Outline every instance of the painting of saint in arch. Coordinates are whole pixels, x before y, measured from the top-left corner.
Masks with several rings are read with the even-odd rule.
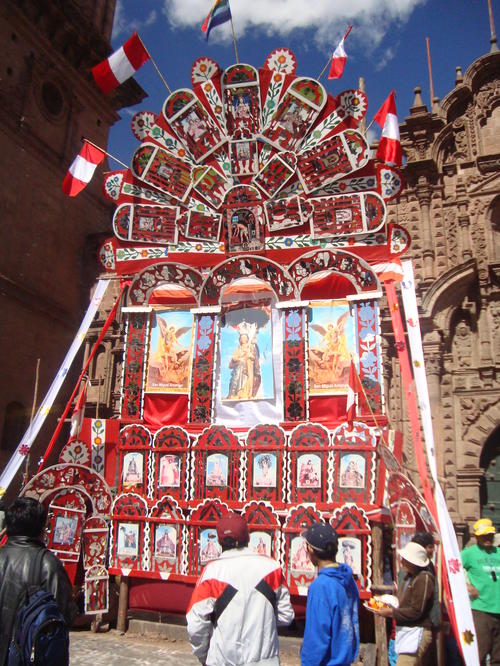
[[[155,311],[151,329],[150,349],[147,374],[146,392],[153,393],[188,393],[190,384],[190,374],[193,338],[194,316],[190,311],[172,310]]]
[[[260,307],[231,310],[224,315],[222,323],[220,341],[220,362],[222,401],[226,402],[245,401],[274,398],[273,361],[272,346],[271,312],[269,307]]]
[[[308,328],[309,349],[308,360],[309,388],[310,395],[347,393],[350,361],[356,350],[354,330],[354,321],[350,314],[348,301],[341,301],[320,302],[312,304],[310,308]]]
[[[347,454],[342,456],[340,463],[340,486],[346,488],[363,488],[365,484],[365,468],[366,462],[364,456],[357,454]]]
[[[215,454],[207,456],[206,467],[206,486],[227,486],[228,468],[228,457],[222,454]]]

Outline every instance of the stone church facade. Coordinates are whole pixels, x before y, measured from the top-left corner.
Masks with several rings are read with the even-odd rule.
[[[87,307],[91,288],[99,271],[97,252],[102,235],[108,236],[113,206],[102,197],[101,179],[96,178],[75,201],[62,192],[61,185],[68,168],[81,147],[82,136],[103,147],[107,146],[109,128],[119,119],[118,109],[141,101],[146,94],[134,80],[130,80],[111,95],[103,96],[93,82],[90,68],[111,53],[110,39],[116,0],[21,0],[4,0],[0,5],[0,46],[2,54],[0,81],[0,208],[3,232],[0,248],[0,346],[2,350],[0,396],[0,468],[9,459],[29,423],[34,391],[36,365],[39,357],[38,403],[43,398],[64,358]],[[34,464],[55,426],[55,415],[39,436],[31,457]],[[70,391],[71,376],[52,411],[56,416],[61,413]]]
[[[398,203],[390,206],[389,219],[404,225],[411,233],[412,243],[408,256],[412,260],[416,279],[425,359],[434,426],[438,472],[452,518],[460,533],[480,516],[491,518],[500,527],[500,182],[500,54],[494,41],[491,52],[479,58],[463,73],[457,68],[456,85],[442,100],[434,99],[432,112],[424,105],[418,87],[409,115],[400,126],[402,147],[406,158],[404,172],[406,187]],[[396,353],[391,343],[390,321],[386,312],[384,324],[387,365],[388,411],[392,424],[405,433],[405,456],[407,469],[414,474],[416,467],[406,415]]]

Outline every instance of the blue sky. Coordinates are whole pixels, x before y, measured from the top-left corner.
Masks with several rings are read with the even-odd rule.
[[[353,29],[345,44],[348,59],[342,80],[328,81],[325,74],[320,81],[334,95],[346,89],[357,87],[360,75],[365,78],[369,105],[367,116],[368,123],[393,87],[396,91],[397,112],[400,120],[407,116],[414,99],[414,86],[421,85],[424,102],[429,106],[429,84],[425,38],[429,36],[432,61],[435,94],[442,99],[455,85],[456,66],[461,66],[463,71],[478,57],[488,52],[490,32],[487,0],[332,0],[230,0],[240,61],[260,67],[273,49],[285,46],[293,50],[297,58],[299,75],[318,77],[349,23],[353,23]],[[236,61],[229,24],[213,29],[207,44],[200,30],[204,17],[210,11],[212,0],[118,0],[111,44],[116,50],[136,28],[171,89],[191,87],[190,72],[193,61],[200,56],[209,55],[224,69]],[[149,110],[159,113],[168,92],[149,61],[134,77],[150,95],[139,106],[121,111],[122,118],[111,130],[108,151],[128,164],[137,143],[130,130],[130,118],[137,110]],[[500,32],[500,0],[492,0],[495,26]],[[120,168],[111,161],[111,168]]]

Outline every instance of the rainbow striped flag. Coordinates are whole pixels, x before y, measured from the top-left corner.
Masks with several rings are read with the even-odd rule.
[[[210,12],[203,23],[201,30],[205,35],[207,41],[211,30],[211,29],[224,23],[231,20],[231,13],[229,4],[229,0],[216,0]]]

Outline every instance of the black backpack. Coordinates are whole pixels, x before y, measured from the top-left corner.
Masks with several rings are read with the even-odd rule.
[[[43,589],[34,581],[40,581],[42,561],[46,549],[41,548],[31,564],[26,588],[17,610],[13,634],[8,653],[7,666],[69,666],[69,629],[56,603],[53,595]]]

